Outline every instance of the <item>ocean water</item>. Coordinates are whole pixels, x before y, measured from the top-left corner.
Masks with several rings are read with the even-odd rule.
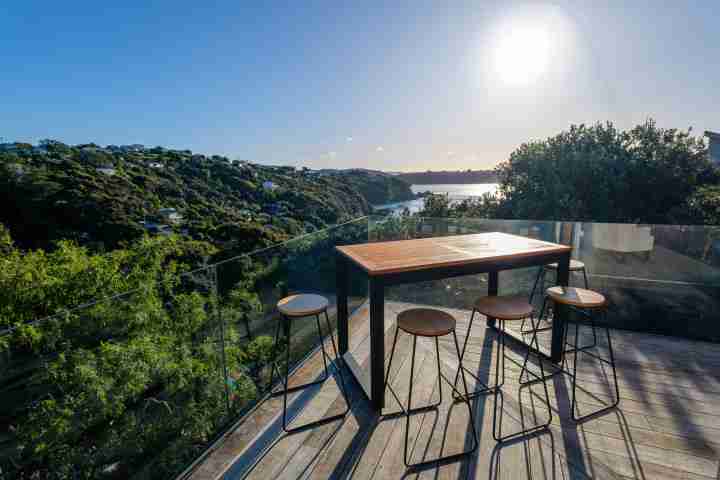
[[[479,197],[486,193],[495,193],[498,188],[498,184],[493,183],[489,184],[454,184],[412,185],[411,190],[415,193],[421,193],[429,191],[436,194],[447,194],[451,201],[460,201],[468,198]],[[412,213],[420,212],[424,205],[424,199],[421,198],[408,201],[391,203],[383,205],[374,205],[375,208],[392,210],[394,212],[402,212],[405,207]]]

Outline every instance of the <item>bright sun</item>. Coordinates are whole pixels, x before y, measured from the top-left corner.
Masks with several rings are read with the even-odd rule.
[[[497,31],[496,35],[495,44],[492,50],[492,64],[496,74],[503,84],[513,86],[519,86],[531,84],[537,82],[548,69],[552,52],[552,33],[547,26],[535,24],[528,22],[515,21],[509,22]]]

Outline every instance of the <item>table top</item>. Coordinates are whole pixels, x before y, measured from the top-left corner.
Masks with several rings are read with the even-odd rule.
[[[520,236],[498,232],[382,242],[338,246],[336,249],[371,275],[380,275],[486,262],[490,263],[504,259],[556,253],[565,253],[571,251],[572,247]]]

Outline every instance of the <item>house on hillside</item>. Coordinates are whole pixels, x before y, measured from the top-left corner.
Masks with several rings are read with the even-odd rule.
[[[183,219],[182,215],[178,213],[175,208],[163,208],[158,211],[158,215],[162,218],[169,223],[174,224],[180,223]]]
[[[124,145],[120,147],[119,147],[121,151],[126,152],[141,152],[145,149],[144,145],[140,144],[133,144],[129,145]]]
[[[276,189],[277,187],[277,186],[274,182],[270,181],[266,181],[262,183],[264,189],[269,190],[271,191]]]
[[[16,177],[16,178],[20,178],[25,174],[25,170],[23,165],[17,163],[13,163],[7,165],[8,170],[13,173]]]
[[[102,173],[108,176],[114,176],[118,173],[114,167],[104,166],[106,167],[97,167],[96,170],[97,172]]]
[[[715,165],[720,165],[720,133],[709,131],[705,131],[705,135],[709,141],[709,153],[710,159]]]
[[[150,234],[162,235],[167,236],[173,233],[172,229],[169,225],[163,224],[159,224],[155,222],[145,221],[138,222],[144,227],[146,231]]]
[[[11,142],[13,143],[0,143],[0,152],[12,152],[16,151],[20,149],[17,143]]]

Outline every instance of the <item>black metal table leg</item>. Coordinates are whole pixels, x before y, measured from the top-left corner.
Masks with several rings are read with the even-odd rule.
[[[499,288],[499,275],[497,270],[488,272],[488,296],[497,296]],[[487,326],[493,328],[496,324],[496,318],[487,317]]]
[[[336,253],[336,293],[337,313],[336,318],[337,324],[339,353],[343,355],[349,351],[348,306],[349,267],[344,255]]]
[[[384,315],[384,285],[382,279],[371,277],[369,282],[370,298],[370,373],[371,377],[370,394],[370,399],[373,407],[376,411],[380,412],[384,406],[384,360],[385,356],[384,341],[385,328]]]

